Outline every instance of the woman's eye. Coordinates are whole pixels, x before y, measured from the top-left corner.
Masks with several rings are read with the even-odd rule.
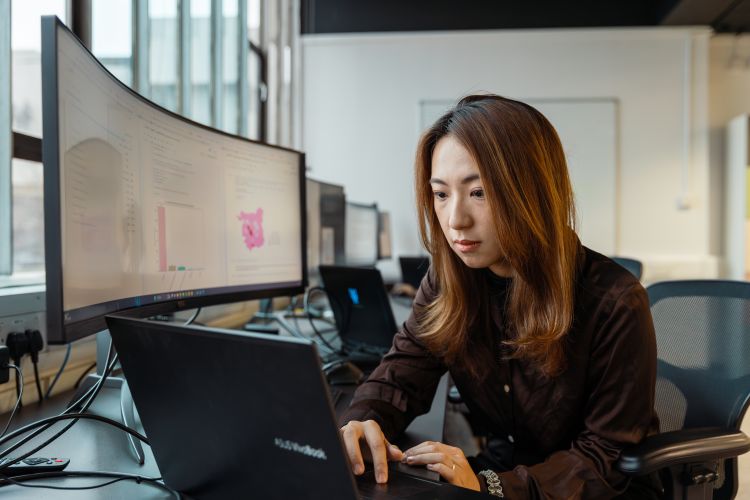
[[[482,189],[476,189],[471,192],[471,195],[477,198],[483,199],[484,197],[484,190]]]
[[[435,191],[433,193],[436,199],[442,200],[446,199],[447,196],[445,192]]]

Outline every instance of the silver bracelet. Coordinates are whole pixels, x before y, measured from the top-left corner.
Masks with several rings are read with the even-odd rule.
[[[503,488],[499,477],[494,471],[487,469],[479,472],[478,475],[483,476],[485,480],[487,488],[487,492],[491,495],[501,498],[504,498]]]

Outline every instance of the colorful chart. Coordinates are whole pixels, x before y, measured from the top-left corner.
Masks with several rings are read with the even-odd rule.
[[[247,212],[241,211],[237,219],[242,222],[242,233],[245,244],[249,251],[255,248],[262,247],[264,243],[263,228],[262,222],[263,214],[262,208],[258,208],[255,212]]]

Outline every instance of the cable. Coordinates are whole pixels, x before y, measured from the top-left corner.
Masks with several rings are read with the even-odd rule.
[[[22,373],[19,369],[15,375],[14,379],[15,379],[16,394],[17,396],[19,407],[23,407],[22,398],[22,385],[20,382],[20,378],[22,378]]]
[[[77,380],[74,385],[74,388],[77,389],[85,377],[90,373],[92,369],[96,368],[97,364],[95,361],[94,363],[88,366],[85,371],[81,374]]]
[[[20,405],[21,400],[23,393],[23,384],[21,384],[21,392],[17,399],[16,403],[4,428],[1,435],[0,433],[0,438],[5,435],[9,427],[14,416]],[[17,366],[13,364],[8,364],[7,366],[16,370],[18,378],[19,376],[22,380],[22,373],[21,369]]]
[[[334,354],[338,352],[329,344],[325,345],[315,338],[311,338],[308,336],[303,334],[297,315],[292,313],[291,317],[294,323],[295,328],[298,332],[298,336],[313,341],[316,345],[320,349],[324,352]]]
[[[38,397],[38,402],[42,404],[44,397],[41,386],[38,369],[38,362],[32,358],[33,370],[34,370],[35,384],[37,389]]]
[[[316,335],[324,344],[328,348],[335,353],[341,354],[342,351],[333,347],[323,336],[318,330],[314,323],[313,318],[309,310],[309,298],[312,292],[319,291],[325,291],[323,288],[315,286],[317,287],[312,287],[305,291],[303,299],[303,309],[306,313],[309,322],[313,330]]]
[[[112,356],[114,351],[112,342],[110,341],[107,357],[108,362],[107,367],[99,381],[94,385],[76,401],[68,406],[61,414],[66,414],[78,407],[78,405],[83,404],[80,413],[84,413],[92,403],[102,388],[106,379],[109,375],[117,361],[117,355]],[[54,424],[48,424],[43,427],[35,431],[8,448],[0,452],[0,458],[6,457],[13,451],[26,444],[32,439],[51,427]],[[22,460],[32,455],[52,442],[64,433],[77,422],[77,418],[67,425],[60,431],[43,443],[20,457],[16,457],[17,460]],[[9,464],[0,465],[0,471],[7,468]]]
[[[60,367],[57,372],[52,382],[48,388],[45,394],[45,398],[49,398],[51,394],[53,389],[63,372],[69,360],[72,348],[72,343],[68,343],[66,352],[63,360]]]
[[[145,444],[150,445],[148,438],[131,428],[126,426],[118,421],[94,414],[80,413],[69,413],[41,419],[16,430],[7,436],[0,437],[0,445],[30,431],[38,427],[64,420],[75,419],[88,419],[102,422],[115,427],[137,438]]]
[[[160,488],[167,491],[178,499],[182,498],[180,493],[163,483],[161,478],[155,478],[119,472],[97,471],[56,471],[22,475],[13,477],[3,476],[0,477],[0,486],[14,485],[23,487],[51,489],[58,490],[86,490],[99,488],[110,485],[123,480],[132,480],[139,484],[146,483]],[[30,481],[38,479],[55,478],[61,477],[99,477],[114,478],[116,479],[95,485],[83,486],[65,486],[24,484],[25,481]]]
[[[200,313],[202,308],[198,307],[195,312],[184,324],[184,326],[187,326],[193,323],[197,318]]]
[[[71,428],[79,419],[74,419],[61,430],[38,446],[16,458],[16,461],[20,461],[34,454],[54,441]],[[8,448],[0,452],[0,458],[6,457],[12,452],[25,444],[51,427],[54,423],[49,423],[27,436]],[[117,357],[115,356],[102,377],[93,388],[93,391],[88,391],[91,395],[84,403],[80,413],[84,413],[99,393],[104,381],[116,362]],[[85,395],[68,407],[63,413],[64,416],[70,409],[74,408],[87,396]],[[7,463],[0,466],[0,473],[11,465]],[[110,350],[107,356],[111,355],[112,349],[112,345],[110,342]]]

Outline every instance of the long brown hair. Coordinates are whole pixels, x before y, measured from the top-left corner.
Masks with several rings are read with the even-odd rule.
[[[573,194],[563,150],[555,129],[541,113],[527,104],[494,95],[466,96],[423,134],[418,146],[415,167],[416,198],[421,238],[430,255],[440,294],[420,315],[420,336],[429,348],[451,362],[459,358],[471,340],[469,334],[473,328],[489,328],[485,279],[478,270],[468,268],[452,250],[444,236],[433,205],[433,193],[430,184],[433,151],[440,139],[449,135],[458,140],[470,153],[478,166],[489,207],[496,216],[495,226],[501,249],[512,270],[512,278],[507,300],[507,321],[513,336],[505,342],[512,347],[513,356],[531,361],[546,375],[554,376],[565,370],[566,362],[563,342],[573,322],[574,283],[580,244],[575,232],[576,219]]]

